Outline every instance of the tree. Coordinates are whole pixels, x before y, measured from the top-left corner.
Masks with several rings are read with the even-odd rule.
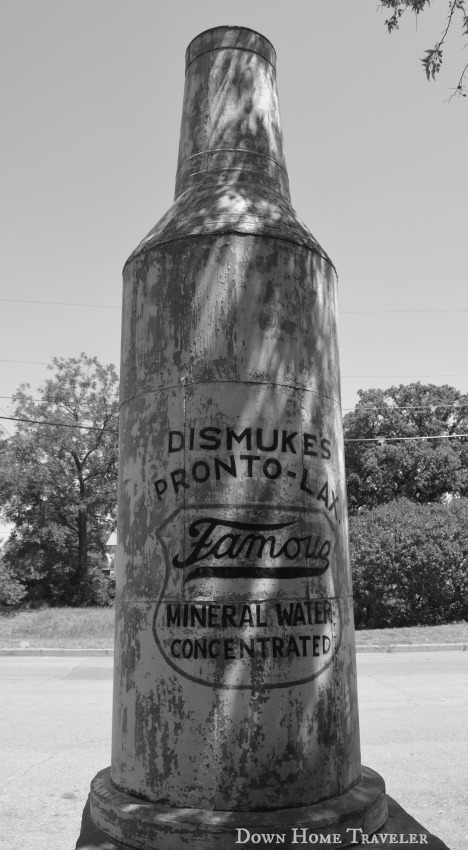
[[[446,494],[468,496],[468,438],[445,438],[468,433],[468,396],[449,386],[424,385],[418,382],[382,390],[374,389],[359,392],[359,401],[354,411],[344,416],[344,426],[349,513],[355,514],[365,507],[370,508],[403,497],[420,503],[440,501]],[[397,437],[422,437],[430,439],[391,439]]]
[[[102,366],[98,360],[82,353],[79,358],[54,358],[49,368],[56,371],[54,377],[46,381],[39,393],[40,400],[33,399],[29,385],[22,385],[14,396],[15,416],[18,420],[16,433],[9,439],[0,476],[0,494],[5,517],[15,525],[4,552],[5,568],[27,587],[28,597],[56,602],[80,604],[94,598],[99,572],[96,567],[105,560],[105,542],[115,522],[116,496],[118,416],[118,379],[114,366]]]
[[[359,628],[375,628],[441,624],[468,619],[468,499],[460,498],[445,504],[419,504],[403,499],[362,512],[350,520],[350,542],[353,573],[355,620]]]
[[[434,79],[440,71],[443,60],[443,48],[449,31],[452,27],[457,14],[461,20],[462,36],[468,36],[468,17],[465,0],[448,0],[448,15],[447,24],[433,48],[426,50],[425,55],[421,60],[427,79]],[[385,22],[389,34],[399,28],[400,20],[406,11],[412,12],[416,17],[422,12],[428,9],[430,5],[430,0],[381,0],[381,6],[386,9],[392,10],[392,15]],[[456,95],[466,97],[465,79],[468,66],[468,61],[464,67],[453,93],[449,100]]]

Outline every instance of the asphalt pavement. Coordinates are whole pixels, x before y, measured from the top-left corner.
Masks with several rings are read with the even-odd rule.
[[[0,805],[0,846],[6,850],[73,850],[80,833],[81,819],[92,777],[110,762],[110,753],[113,659],[109,657],[11,657],[0,657],[2,692],[0,715],[1,754]],[[357,654],[362,762],[383,775],[389,794],[430,831],[439,836],[451,850],[466,850],[468,844],[467,768],[468,760],[468,652],[436,652]]]

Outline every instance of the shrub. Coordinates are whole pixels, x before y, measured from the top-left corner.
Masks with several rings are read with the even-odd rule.
[[[354,589],[355,620],[357,628],[377,628],[419,625],[438,625],[468,618],[468,499],[455,499],[449,504],[417,504],[405,498],[361,512],[350,520],[350,539]]]
[[[10,606],[19,604],[23,600],[26,595],[27,591],[25,587],[12,573],[5,564],[2,558],[0,556],[0,605],[5,605]]]

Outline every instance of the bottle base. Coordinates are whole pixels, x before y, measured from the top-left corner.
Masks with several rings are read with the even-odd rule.
[[[343,795],[309,806],[268,811],[217,811],[189,808],[176,808],[146,801],[117,790],[111,781],[109,768],[100,771],[92,781],[90,799],[92,820],[105,834],[130,848],[141,850],[233,850],[238,847],[277,843],[286,848],[297,848],[301,845],[318,846],[325,844],[343,848],[357,843],[360,839],[361,831],[369,836],[384,824],[388,815],[384,781],[379,774],[363,766],[360,782]]]

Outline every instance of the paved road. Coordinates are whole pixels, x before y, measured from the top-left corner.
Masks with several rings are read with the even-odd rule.
[[[452,850],[468,850],[468,653],[453,652],[377,656],[357,655],[360,714],[362,762],[377,770],[385,779],[388,792],[395,799],[430,831],[442,838]]]
[[[109,764],[112,691],[112,658],[51,658],[1,657],[0,662],[2,696],[0,712],[1,757],[0,804],[0,846],[10,850],[73,850],[80,831],[81,814],[87,798],[90,780],[98,770]],[[359,654],[358,661],[362,762],[384,775],[389,793],[428,829],[445,841],[451,850],[466,850],[468,843],[467,765],[468,761],[468,653],[454,652],[378,655]]]

